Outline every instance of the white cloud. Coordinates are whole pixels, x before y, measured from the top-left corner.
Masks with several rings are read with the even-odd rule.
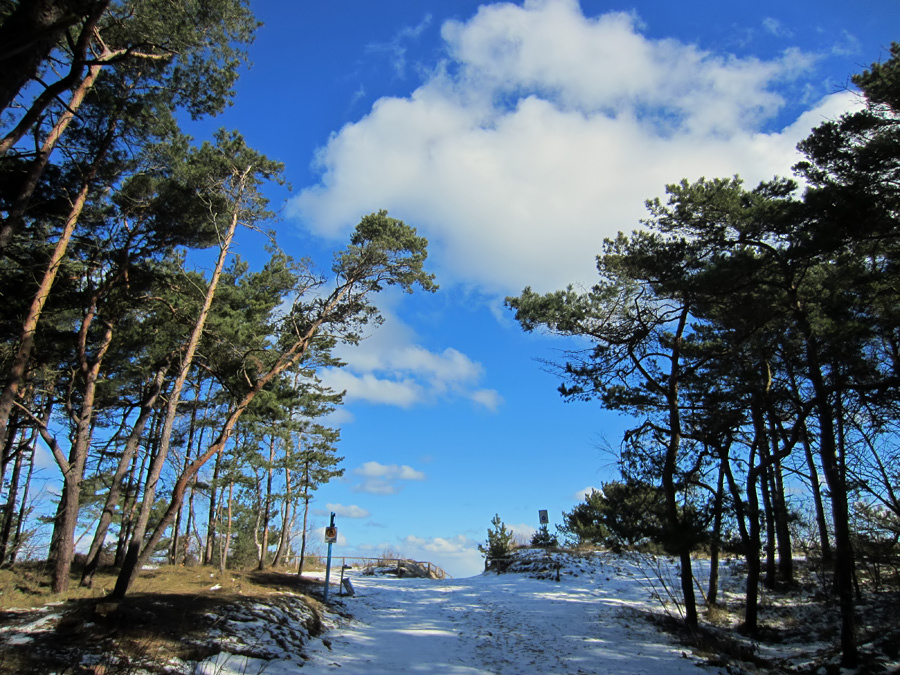
[[[332,504],[330,503],[325,505],[327,510],[336,514],[335,516],[358,519],[370,517],[370,512],[367,510],[355,505],[345,506],[341,504]]]
[[[440,351],[431,351],[417,343],[417,337],[410,328],[388,311],[383,311],[386,321],[357,346],[340,346],[335,352],[347,365],[343,368],[326,370],[321,375],[325,384],[336,391],[347,391],[347,402],[358,401],[406,408],[456,398],[463,398],[494,412],[504,400],[497,391],[478,387],[485,375],[483,366],[451,346]]]
[[[409,535],[402,540],[402,553],[405,557],[425,562],[431,562],[436,564],[453,576],[461,577],[474,575],[484,570],[484,558],[477,548],[478,543],[468,537],[461,535],[449,537],[434,537],[424,538],[413,535]]]
[[[524,523],[515,524],[505,523],[506,528],[512,532],[517,540],[524,539],[527,543],[536,531],[534,526]]]
[[[386,495],[396,494],[401,488],[399,481],[421,481],[426,479],[426,474],[407,465],[385,465],[375,461],[369,461],[353,470],[353,474],[361,477],[363,481],[353,487],[353,491],[373,494]]]
[[[808,71],[816,58],[797,49],[788,49],[778,59],[766,60],[713,53],[673,40],[655,40],[642,35],[637,17],[621,12],[586,18],[575,0],[528,0],[521,6],[511,3],[484,4],[471,20],[445,22],[441,31],[450,57],[408,98],[380,98],[365,117],[335,133],[318,155],[322,182],[301,192],[292,202],[291,211],[307,227],[325,236],[342,236],[363,214],[382,207],[420,229],[429,239],[440,282],[473,284],[490,293],[518,293],[525,284],[545,291],[572,282],[590,284],[595,276],[594,260],[603,238],[636,228],[645,213],[643,200],[663,194],[665,184],[685,178],[742,175],[749,184],[788,172],[798,158],[795,147],[811,128],[806,117],[782,128],[774,122],[786,104],[778,86]],[[394,388],[361,382],[360,390],[408,401],[423,393],[401,379]],[[839,112],[849,99],[840,94],[823,99],[818,109]],[[437,363],[454,363],[450,354],[430,354]]]
[[[594,490],[599,491],[599,488],[592,486],[589,486],[577,491],[572,495],[572,499],[577,502],[581,502],[585,500]]]

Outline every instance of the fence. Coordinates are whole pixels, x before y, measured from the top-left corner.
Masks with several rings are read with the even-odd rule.
[[[442,568],[431,562],[397,558],[377,558],[338,556],[332,556],[332,567],[340,566],[341,568],[380,567],[396,567],[398,575],[403,564],[420,567],[430,576],[439,579],[452,578]],[[317,559],[324,566],[325,560],[319,555]],[[293,557],[292,561],[295,565],[298,561],[297,557]]]

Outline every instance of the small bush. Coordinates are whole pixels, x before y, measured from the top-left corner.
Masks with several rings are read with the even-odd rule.
[[[556,535],[550,534],[546,525],[542,525],[533,535],[531,539],[530,545],[535,548],[554,548],[558,547],[559,543]]]
[[[505,564],[512,550],[514,535],[512,531],[507,529],[497,513],[492,520],[493,529],[488,529],[486,544],[477,546],[479,550],[485,557],[485,570],[494,568],[500,571],[505,568]]]

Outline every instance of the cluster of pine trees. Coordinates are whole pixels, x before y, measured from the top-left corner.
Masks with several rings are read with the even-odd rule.
[[[285,559],[295,522],[306,519],[312,489],[341,472],[335,450],[338,434],[320,421],[342,398],[324,387],[315,373],[340,364],[330,353],[339,341],[354,341],[365,324],[379,321],[371,297],[386,285],[434,290],[433,278],[423,270],[427,242],[410,227],[380,211],[362,219],[328,275],[278,249],[264,192],[280,179],[281,166],[247,146],[239,131],[222,131],[200,146],[182,132],[177,120],[215,115],[227,105],[258,23],[244,0],[32,0],[0,3],[0,381],[0,564],[12,564],[23,549],[34,516],[30,490],[39,444],[49,448],[62,476],[62,489],[45,516],[53,526],[49,550],[55,592],[68,589],[77,539],[91,540],[82,582],[89,585],[103,553],[113,553],[120,572],[114,595],[124,596],[138,571],[153,555],[225,565],[231,543],[261,566]],[[268,241],[268,263],[254,271],[232,251],[234,242],[251,231]]]
[[[529,289],[507,301],[525,330],[543,329],[579,340],[558,368],[565,380],[560,393],[572,400],[598,399],[609,409],[624,411],[642,422],[623,437],[620,459],[626,490],[617,489],[619,503],[654,503],[646,512],[661,521],[656,530],[665,547],[680,558],[686,623],[697,624],[697,613],[690,556],[703,542],[721,540],[723,518],[731,518],[748,566],[744,631],[756,632],[758,590],[765,556],[768,583],[792,581],[793,520],[802,491],[813,507],[818,550],[834,581],[841,621],[841,645],[845,666],[858,661],[856,583],[868,568],[884,565],[896,572],[900,563],[900,376],[900,45],[893,45],[890,59],[854,77],[866,107],[819,126],[798,146],[804,158],[793,170],[802,183],[776,178],[749,190],[738,178],[689,182],[668,186],[668,201],[651,200],[643,229],[606,242],[597,262],[599,281],[590,289],[538,294]]]

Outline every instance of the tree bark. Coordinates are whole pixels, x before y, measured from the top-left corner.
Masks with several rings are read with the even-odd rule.
[[[87,328],[93,320],[92,311],[86,318],[83,324],[80,352],[81,367],[85,380],[82,400],[76,422],[75,441],[72,445],[68,462],[68,467],[64,469],[62,496],[55,526],[54,538],[58,545],[55,558],[51,585],[54,593],[61,593],[68,590],[70,572],[75,550],[74,536],[80,504],[80,491],[92,436],[96,386],[102,361],[112,341],[113,325],[108,323],[92,364],[86,360],[85,345]]]

